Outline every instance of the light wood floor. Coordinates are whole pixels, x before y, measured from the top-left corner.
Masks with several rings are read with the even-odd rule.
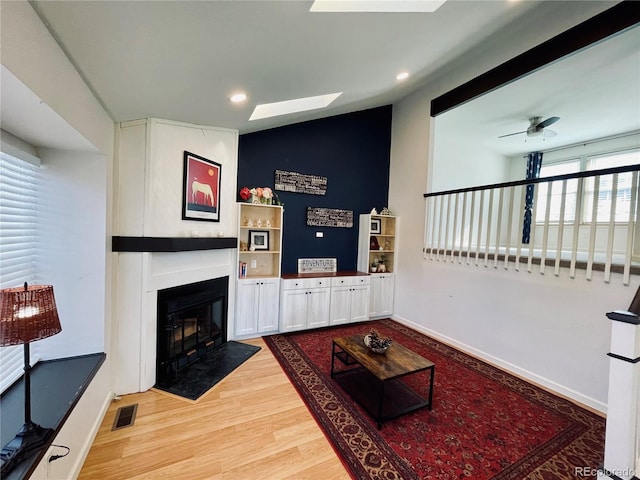
[[[110,406],[79,476],[80,480],[199,479],[278,479],[350,479],[349,475],[322,432],[262,339],[246,341],[263,348],[195,403],[160,392],[152,391],[124,396]],[[134,426],[111,431],[117,408],[136,403],[138,407]]]

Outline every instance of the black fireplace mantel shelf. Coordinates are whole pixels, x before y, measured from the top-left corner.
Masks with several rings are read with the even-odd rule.
[[[174,252],[204,250],[226,249],[237,248],[237,237],[142,237],[120,236],[112,236],[112,252]]]

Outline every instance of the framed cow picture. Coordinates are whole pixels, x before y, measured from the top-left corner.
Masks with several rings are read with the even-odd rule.
[[[220,197],[221,175],[221,165],[213,161],[192,153],[184,151],[182,215],[182,220],[193,220],[218,222],[220,218]]]

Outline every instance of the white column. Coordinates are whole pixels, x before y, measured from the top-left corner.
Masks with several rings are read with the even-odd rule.
[[[627,480],[640,477],[640,472],[636,471],[639,454],[638,447],[640,433],[639,429],[640,413],[640,319],[635,313],[624,311],[615,311],[607,314],[608,318],[612,320],[612,334],[610,358],[610,370],[606,430],[604,469],[598,474],[598,478],[609,478]]]

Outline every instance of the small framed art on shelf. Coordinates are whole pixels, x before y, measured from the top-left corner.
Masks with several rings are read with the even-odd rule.
[[[249,248],[253,247],[253,250],[269,250],[269,231],[255,230],[249,230]]]

